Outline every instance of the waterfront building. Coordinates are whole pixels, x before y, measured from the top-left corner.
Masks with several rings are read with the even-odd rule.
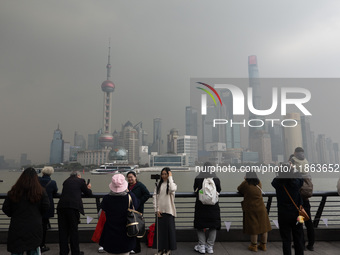
[[[163,153],[162,152],[162,142],[163,144],[162,137],[162,131],[161,133],[162,126],[162,122],[161,118],[155,118],[153,121],[153,142],[151,150],[152,152],[156,152],[159,154]]]
[[[177,129],[173,128],[174,129],[171,129],[169,134],[167,136],[167,153],[170,153],[177,154],[177,150],[178,142],[179,133]]]
[[[268,164],[272,162],[272,157],[271,142],[270,135],[266,132],[263,130],[256,130],[252,135],[250,142],[251,147],[249,149],[254,152],[258,152],[258,154],[259,162]]]
[[[59,164],[63,162],[63,157],[64,151],[63,153],[64,143],[61,130],[59,128],[59,124],[58,127],[54,132],[53,137],[50,148],[50,161],[49,159],[50,164]]]
[[[71,150],[71,146],[70,142],[64,142],[64,150],[63,161],[64,163],[68,163],[70,160]]]
[[[185,135],[183,136],[179,136],[177,139],[177,153],[179,154],[183,154],[187,155],[188,165],[193,167],[198,160],[198,141],[197,136],[191,136]]]
[[[317,153],[318,159],[317,163],[320,164],[324,164],[329,163],[329,160],[327,152],[326,139],[324,134],[319,134],[317,138],[316,146],[317,148]]]
[[[79,147],[83,150],[87,149],[86,148],[86,141],[83,135],[81,135],[76,131],[75,130],[74,137],[74,146],[78,146]]]
[[[285,153],[285,160],[289,159],[290,155],[294,153],[295,148],[299,147],[303,147],[302,135],[301,124],[300,114],[298,113],[289,113],[283,118],[285,119],[289,119],[293,120],[298,124],[294,127],[285,127],[283,128]],[[292,125],[294,124],[291,120],[288,125]]]
[[[172,154],[158,155],[155,153],[151,153],[150,157],[150,161],[149,166],[151,167],[155,166],[162,167],[171,167],[169,168],[176,166],[188,166],[188,162],[187,155],[183,154],[176,154],[178,155]]]
[[[23,167],[21,166],[26,166],[31,165],[31,160],[28,160],[27,155],[27,153],[22,153],[20,157],[20,166]]]
[[[191,106],[187,106],[186,109],[185,115],[186,129],[186,133],[184,134],[191,136],[197,136],[198,134],[198,113],[196,108]]]
[[[131,164],[137,164],[139,160],[139,146],[138,133],[133,127],[132,123],[128,120],[123,127],[122,129],[123,147],[127,150],[128,158],[128,162]]]

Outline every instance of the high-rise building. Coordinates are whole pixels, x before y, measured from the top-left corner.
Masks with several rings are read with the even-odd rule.
[[[231,126],[229,122],[225,125],[219,125],[219,128],[221,128],[219,142],[226,143],[226,147],[229,148],[241,148],[241,136],[240,125],[235,125]],[[222,105],[221,114],[222,114],[220,118],[229,120],[234,119],[233,112],[233,97],[230,91],[225,89],[222,89],[220,94],[221,94]]]
[[[337,143],[333,143],[334,158],[334,162],[335,164],[339,164],[340,163],[339,156],[339,144]]]
[[[218,118],[218,113],[216,107],[212,105],[208,106],[207,107],[207,114],[203,116],[202,117],[202,123],[203,139],[203,143],[204,147],[202,148],[205,148],[206,144],[209,143],[218,143],[219,141],[219,131],[218,127],[213,127],[213,120]]]
[[[327,150],[326,139],[324,134],[319,134],[317,138],[316,146],[317,148],[317,153],[318,159],[317,163],[320,164],[325,164],[329,163],[329,159],[328,157]]]
[[[312,142],[312,133],[310,127],[310,117],[308,116],[301,116],[301,124],[302,136],[304,152],[305,156],[309,162],[315,162],[315,160],[313,157],[313,148],[311,147],[315,146]]]
[[[186,135],[197,136],[198,132],[198,114],[197,109],[191,106],[187,106],[186,109],[185,115],[186,123]]]
[[[152,149],[151,147],[152,152],[156,152],[159,154],[163,153],[162,152],[162,148],[161,150],[162,144],[162,136],[161,132],[162,124],[161,118],[155,118],[153,121],[153,140]]]
[[[166,136],[168,137],[167,142],[167,153],[170,153],[177,154],[177,140],[179,136],[179,133],[177,129],[173,128],[174,129],[171,129],[169,134]]]
[[[129,121],[127,121],[122,130],[123,140],[123,145],[126,150],[127,150],[128,154],[128,162],[131,164],[137,164],[139,160],[139,145],[138,134],[136,130],[133,127],[132,123]]]
[[[311,146],[312,144],[311,148],[312,158],[310,161],[308,158],[309,162],[310,163],[317,163],[318,159],[317,152],[316,143],[315,134],[312,130],[311,133]]]
[[[83,135],[78,134],[77,130],[76,132],[75,130],[74,139],[74,146],[80,147],[83,150],[87,149],[86,148],[86,141]]]
[[[252,56],[248,56],[248,67],[249,83],[249,87],[252,88],[252,97],[251,99],[253,103],[254,108],[257,109],[261,109],[261,94],[260,85],[259,72],[257,62],[257,56],[255,55],[250,55]],[[262,130],[264,128],[260,127],[249,127],[249,143],[251,140],[252,134],[258,130]],[[262,119],[258,116],[257,116],[251,112],[249,112],[249,119]],[[250,145],[249,145],[249,147],[254,147]]]
[[[283,130],[282,126],[280,124],[274,123],[273,127],[268,128],[269,136],[270,134],[271,142],[272,158],[273,162],[282,162],[284,157],[284,147]]]
[[[26,166],[31,165],[31,160],[28,160],[27,155],[26,153],[22,153],[20,157],[20,166]]]
[[[333,143],[331,139],[332,138],[326,138],[326,147],[329,161],[327,162],[333,164],[334,164],[335,161],[334,156],[334,152]]]
[[[99,138],[102,132],[100,129],[96,134],[89,134],[88,137],[88,148],[86,149],[91,150],[99,150],[100,148],[99,142]]]
[[[68,163],[70,160],[71,150],[71,146],[70,142],[64,142],[64,147],[63,151],[64,149],[63,161],[64,163]]]
[[[295,150],[295,148],[299,147],[303,147],[302,135],[301,126],[300,114],[298,113],[288,113],[284,118],[288,120],[289,119],[296,121],[297,125],[294,127],[285,127],[283,128],[284,132],[284,138],[285,156],[285,160],[288,160],[291,154],[293,154]]]
[[[64,154],[63,150],[64,146],[64,142],[62,137],[62,133],[60,129],[59,128],[59,124],[58,127],[54,132],[53,137],[50,148],[50,164],[59,164],[63,162],[63,154]]]
[[[197,136],[191,136],[186,135],[182,136],[179,136],[177,139],[177,153],[179,154],[183,154],[187,155],[188,161],[188,165],[190,166],[194,166],[196,161],[198,160],[198,141]]]
[[[101,84],[101,88],[104,93],[103,106],[103,129],[102,127],[103,132],[99,138],[99,144],[104,148],[112,148],[113,146],[113,137],[111,131],[111,120],[112,98],[112,92],[113,94],[115,88],[115,84],[110,80],[111,74],[110,75],[111,70],[110,57],[110,47],[109,45],[108,64],[106,65],[107,73],[107,80],[105,81]]]
[[[254,152],[258,152],[259,162],[264,163],[268,164],[272,162],[272,157],[271,142],[270,135],[266,132],[263,130],[257,130],[257,131],[253,133],[250,142],[250,146],[251,144],[250,150]]]

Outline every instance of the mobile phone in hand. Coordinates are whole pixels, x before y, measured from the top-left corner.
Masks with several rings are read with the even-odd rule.
[[[91,184],[90,183],[90,179],[87,180],[87,185]]]

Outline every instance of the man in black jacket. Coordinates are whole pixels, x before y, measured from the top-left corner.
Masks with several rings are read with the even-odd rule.
[[[57,207],[58,217],[59,239],[60,255],[67,255],[69,252],[68,239],[70,239],[71,255],[83,255],[84,253],[80,251],[79,247],[78,226],[80,217],[80,213],[84,215],[84,210],[82,201],[81,197],[82,193],[86,196],[92,196],[91,184],[86,185],[85,180],[81,178],[80,172],[76,171],[71,173],[70,177],[64,181],[62,193]]]

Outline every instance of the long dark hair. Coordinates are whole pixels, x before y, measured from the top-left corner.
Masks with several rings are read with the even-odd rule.
[[[157,194],[161,193],[160,192],[160,189],[161,185],[163,182],[163,181],[162,177],[161,177],[159,182],[157,186]],[[162,169],[161,174],[162,176],[162,172],[165,171],[166,171],[169,176],[169,171],[171,171],[169,167],[166,167]],[[166,194],[168,194],[169,190],[169,180],[167,180],[167,185]]]
[[[39,182],[37,173],[35,169],[31,167],[27,168],[27,170],[26,168],[17,181],[12,187],[8,194],[9,194],[9,198],[15,202],[19,202],[22,198],[24,195],[30,203],[35,203],[37,202],[41,199],[43,192],[43,188]]]
[[[256,172],[247,172],[246,175],[245,179],[248,183],[249,185],[253,185],[255,186],[259,184],[260,182],[257,176]]]

